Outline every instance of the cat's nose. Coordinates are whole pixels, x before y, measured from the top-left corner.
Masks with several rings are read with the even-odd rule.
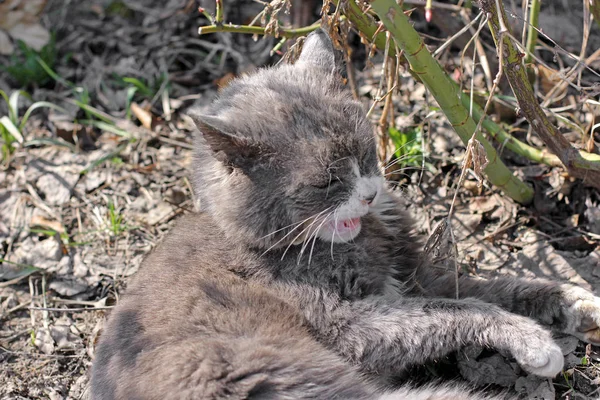
[[[375,198],[377,194],[377,192],[375,192],[373,193],[368,195],[362,200],[363,204],[370,205],[373,201]]]

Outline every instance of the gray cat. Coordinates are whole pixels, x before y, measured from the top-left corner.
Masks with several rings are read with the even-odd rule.
[[[93,367],[92,399],[475,399],[484,397],[456,387],[391,388],[390,380],[408,367],[441,357],[470,343],[510,352],[525,371],[551,378],[563,369],[563,355],[544,325],[599,344],[600,299],[579,287],[538,280],[497,279],[490,281],[460,277],[460,300],[454,299],[455,276],[427,266],[405,210],[386,188],[378,165],[371,127],[360,104],[354,101],[339,83],[335,52],[328,36],[320,29],[308,37],[297,63],[263,70],[232,82],[206,115],[193,117],[200,131],[195,162],[195,186],[204,212],[185,216],[147,259],[109,320],[102,334]]]

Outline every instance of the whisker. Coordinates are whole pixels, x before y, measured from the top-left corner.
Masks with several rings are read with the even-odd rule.
[[[292,229],[290,231],[274,244],[271,246],[261,254],[261,257],[265,254],[284,240],[303,224],[312,218],[316,218],[317,217],[322,213],[326,211],[332,207],[329,207],[329,208],[316,215],[311,216],[296,224],[296,226]],[[299,236],[304,230],[297,236],[292,240],[292,244]],[[284,229],[294,224],[292,224],[285,227],[281,229]],[[278,231],[276,231],[272,233],[276,233]]]
[[[414,158],[417,159],[417,158],[424,159],[425,157],[421,155],[412,155],[406,154],[396,158],[390,162],[385,166],[384,165],[384,169],[386,169],[390,168],[390,167],[408,159]]]
[[[294,238],[286,248],[283,254],[282,255],[281,260],[283,260],[286,254],[289,249],[299,237],[311,227],[314,223],[314,220],[313,223],[312,223],[304,229],[296,236]],[[328,208],[322,211],[314,216],[315,220],[321,215],[331,209],[331,207],[328,207]]]
[[[332,236],[330,252],[331,252],[331,258],[333,262],[334,260],[333,251],[334,241],[336,230],[334,228]],[[338,209],[337,209],[335,210],[334,211],[334,217],[335,227],[337,227],[337,223],[338,223],[337,219],[338,217],[337,213]]]
[[[395,155],[395,154],[401,150],[417,141],[417,139],[412,139],[414,140],[409,141],[401,146],[395,149],[393,153],[389,156],[389,158],[390,162]]]
[[[418,166],[415,166],[411,167],[404,167],[400,169],[393,171],[383,175],[385,177],[387,177],[393,175],[399,175],[404,174],[402,175],[409,175],[403,172],[406,171],[423,171],[426,169],[425,168]]]
[[[329,164],[330,166],[336,163],[350,158],[350,156],[345,156],[347,157],[343,157],[338,159],[334,161]]]
[[[312,237],[314,233],[315,232],[311,230],[309,233],[309,235],[304,239],[303,244],[301,248],[301,253],[304,252],[305,248],[307,247],[311,237]],[[310,229],[315,224],[319,222],[319,221],[316,217],[309,226],[308,228]],[[326,219],[329,214],[328,214],[323,218]]]
[[[284,259],[286,254],[289,249],[295,242],[298,238],[308,230],[310,226],[308,226],[305,228],[296,236],[294,238],[289,244],[286,248],[282,255],[281,260],[283,260]]]
[[[308,265],[310,266],[314,249],[315,244],[318,237],[318,233],[322,227],[327,221],[327,217],[332,214],[330,213],[328,216],[323,219],[322,223],[318,226],[313,238],[311,249],[309,256]]]
[[[276,246],[283,241],[304,223],[304,221],[300,222],[292,229],[285,235],[261,254],[261,257]]]
[[[258,239],[260,239],[261,240],[266,238],[291,226],[301,224],[311,218],[312,217],[309,217],[304,220],[299,222],[295,222],[293,223],[276,230]]]
[[[315,231],[310,231],[308,236],[304,238],[304,239],[298,258],[298,265],[300,262],[303,254],[314,235],[319,231],[317,230],[313,230]],[[319,221],[316,219],[310,224],[309,229],[316,223]],[[323,219],[325,222],[331,213],[328,213]]]

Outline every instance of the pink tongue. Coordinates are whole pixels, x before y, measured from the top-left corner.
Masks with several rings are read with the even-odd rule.
[[[354,219],[343,220],[336,223],[335,226],[336,231],[342,233],[352,231],[356,229],[360,224],[360,218],[352,218]]]

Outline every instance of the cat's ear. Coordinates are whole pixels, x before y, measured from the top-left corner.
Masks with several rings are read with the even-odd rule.
[[[203,115],[193,112],[187,113],[191,117],[199,131],[203,143],[200,144],[208,147],[216,159],[227,165],[240,168],[244,168],[252,165],[260,154],[261,148],[257,145],[244,138],[235,135],[229,132],[227,122],[221,118],[214,116]]]
[[[305,40],[301,53],[295,65],[309,65],[314,67],[321,68],[332,73],[338,69],[338,64],[334,47],[331,39],[327,33],[321,28],[318,29],[309,34]]]

